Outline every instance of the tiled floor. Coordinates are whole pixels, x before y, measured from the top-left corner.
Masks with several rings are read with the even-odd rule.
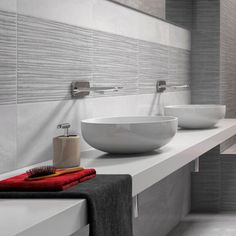
[[[235,213],[231,213],[209,214],[191,214],[189,215],[174,229],[172,231],[168,236],[236,236],[236,212]]]

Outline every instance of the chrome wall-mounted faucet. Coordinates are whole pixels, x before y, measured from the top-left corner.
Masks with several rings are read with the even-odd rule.
[[[123,89],[124,88],[119,86],[115,87],[109,86],[94,87],[90,87],[90,82],[88,81],[73,81],[71,85],[71,93],[73,98],[82,98],[89,95],[91,91],[96,92],[94,93],[104,94],[106,90],[107,91],[117,92],[121,89]]]
[[[163,80],[158,80],[156,84],[156,91],[157,93],[161,93],[165,91],[167,88],[178,89],[184,88],[188,88],[191,87],[187,84],[183,85],[168,83],[170,84],[165,83],[167,82]]]

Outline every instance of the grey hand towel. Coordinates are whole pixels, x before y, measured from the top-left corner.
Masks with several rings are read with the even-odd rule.
[[[85,198],[88,202],[88,210],[90,229],[90,236],[132,236],[132,179],[130,175],[97,175],[96,178],[75,185],[63,191],[55,192],[0,192],[0,198],[30,198],[28,199],[37,198]]]

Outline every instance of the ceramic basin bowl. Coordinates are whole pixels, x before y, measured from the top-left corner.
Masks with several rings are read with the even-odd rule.
[[[215,126],[219,121],[225,117],[226,107],[225,105],[197,105],[192,104],[188,105],[178,105],[168,106],[164,107],[165,115],[169,116],[173,116],[178,118],[178,123],[179,127],[183,128],[192,129],[198,129],[211,128]]]
[[[165,145],[173,138],[177,131],[177,126],[178,122],[176,117],[152,117],[146,116],[148,117],[120,117],[98,118],[83,120],[81,123],[82,135],[86,142],[93,147],[102,151],[110,153],[125,154],[140,153],[149,152],[159,148]]]

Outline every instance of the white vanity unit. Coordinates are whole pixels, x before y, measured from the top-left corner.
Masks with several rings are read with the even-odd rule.
[[[130,174],[133,179],[133,197],[159,181],[197,158],[204,153],[228,139],[236,134],[236,119],[226,119],[221,121],[216,128],[201,130],[179,130],[174,139],[169,143],[158,151],[147,154],[113,156],[96,150],[83,153],[82,158],[82,166],[96,168],[98,174]],[[87,213],[86,200],[82,199],[65,199],[61,200],[57,199],[26,200],[14,200],[0,199],[0,225],[1,235],[11,236],[16,235],[33,236],[50,235],[67,236],[74,233],[81,228],[87,225]],[[0,176],[1,179],[20,173],[26,169],[22,169],[9,173]]]

